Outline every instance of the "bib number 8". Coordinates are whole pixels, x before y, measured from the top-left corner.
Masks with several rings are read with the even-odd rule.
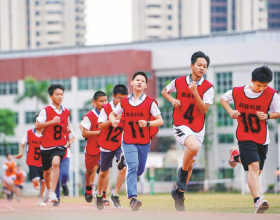
[[[62,127],[58,125],[55,125],[54,128],[54,137],[53,135],[54,139],[54,140],[58,140],[61,139],[62,133],[61,135],[62,129]]]

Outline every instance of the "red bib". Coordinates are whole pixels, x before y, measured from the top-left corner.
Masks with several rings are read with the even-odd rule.
[[[31,129],[27,131],[28,145],[28,150],[27,155],[26,162],[28,166],[32,166],[41,167],[42,164],[40,152],[40,148],[42,137],[37,137],[35,134],[33,129]]]
[[[14,161],[8,161],[4,163],[8,167],[6,171],[6,176],[9,176],[7,177],[14,175],[16,175],[15,166],[16,165]]]
[[[149,144],[151,139],[155,136],[158,131],[158,127],[142,127],[142,128],[138,125],[138,121],[140,120],[151,121],[154,119],[150,113],[151,106],[152,104],[155,100],[149,96],[147,96],[143,102],[137,106],[133,106],[129,104],[129,98],[127,97],[121,100],[121,105],[124,110],[123,114],[124,118],[124,130],[123,141],[128,144]]]
[[[16,170],[16,180],[15,178],[14,184],[19,186],[23,184],[25,179],[23,173],[23,172],[21,169],[18,173]]]
[[[259,144],[263,144],[266,142],[267,130],[267,124],[266,120],[259,120],[255,112],[260,111],[265,113],[265,114],[269,111],[269,107],[274,95],[277,91],[268,86],[264,91],[258,98],[252,99],[247,97],[244,92],[244,86],[242,87],[237,87],[233,88],[232,94],[234,99],[235,109],[239,111],[241,115],[237,119],[238,125],[237,129],[236,134],[238,141],[252,141]]]
[[[55,116],[59,116],[60,118],[60,122],[58,123],[52,124],[46,127],[43,132],[42,143],[43,148],[47,148],[59,146],[65,146],[67,143],[68,136],[67,131],[67,126],[68,118],[70,114],[70,111],[65,108],[62,114],[57,114],[54,109],[50,106],[45,107],[47,118],[46,122],[51,121]]]
[[[177,95],[176,99],[180,100],[181,104],[182,105],[178,108],[174,108],[173,111],[173,118],[174,122],[173,122],[175,126],[179,126],[183,125],[187,126],[193,130],[195,132],[199,132],[203,129],[204,125],[205,118],[205,114],[201,113],[197,105],[192,92],[191,92],[189,88],[186,80],[186,76],[183,76],[176,79],[175,82],[176,87],[177,91]],[[197,88],[198,93],[202,99],[205,92],[210,89],[213,85],[208,81],[204,80],[201,85],[198,85]]]
[[[103,148],[107,150],[114,151],[120,147],[121,145],[122,136],[124,119],[123,114],[120,121],[121,122],[117,125],[119,126],[115,128],[111,125],[110,126],[103,129],[100,134],[98,140],[98,145]],[[113,111],[110,103],[108,103],[103,106],[103,108],[104,110],[107,115],[107,120],[109,120],[109,116],[112,111]]]
[[[87,141],[84,149],[86,153],[92,156],[96,155],[100,153],[100,150],[98,146],[98,135],[95,135],[87,137]],[[90,131],[99,131],[100,129],[98,127],[98,117],[91,111],[89,111],[83,118],[87,116],[89,119],[91,123]]]

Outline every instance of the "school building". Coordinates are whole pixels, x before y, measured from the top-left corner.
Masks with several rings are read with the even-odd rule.
[[[82,182],[81,173],[85,171],[83,149],[85,142],[78,127],[83,116],[91,108],[84,104],[91,99],[96,90],[110,91],[111,86],[121,83],[127,85],[131,91],[130,82],[133,74],[137,71],[143,71],[147,73],[149,78],[148,87],[144,92],[157,99],[165,123],[152,143],[151,151],[148,161],[149,170],[138,180],[142,191],[146,192],[150,191],[149,177],[155,174],[154,192],[170,191],[176,179],[177,169],[182,160],[183,148],[175,139],[172,132],[172,118],[173,106],[162,98],[161,92],[167,84],[177,77],[191,74],[190,59],[193,53],[200,50],[209,55],[211,61],[205,77],[214,85],[215,93],[215,102],[208,113],[207,140],[201,150],[194,168],[191,190],[196,190],[194,186],[204,187],[208,184],[205,180],[205,166],[208,170],[210,183],[219,183],[219,179],[226,179],[220,183],[226,190],[230,187],[238,190],[242,189],[241,182],[246,179],[240,165],[233,170],[228,164],[229,149],[238,144],[235,135],[237,123],[233,121],[219,103],[221,96],[232,87],[250,84],[251,80],[251,73],[254,68],[267,64],[274,72],[274,78],[270,86],[280,91],[280,61],[279,57],[280,45],[280,31],[252,31],[245,32],[212,34],[205,36],[163,40],[156,40],[110,45],[78,47],[69,47],[41,50],[29,50],[0,53],[0,109],[7,108],[16,112],[15,120],[16,126],[15,135],[5,137],[7,144],[3,144],[3,136],[1,137],[0,152],[0,168],[5,160],[4,155],[9,144],[8,150],[13,154],[17,154],[20,141],[26,131],[34,127],[33,123],[36,110],[36,99],[26,99],[19,104],[15,104],[15,98],[24,92],[24,78],[28,76],[34,76],[38,81],[47,80],[51,83],[60,83],[64,85],[66,90],[63,105],[71,111],[71,125],[76,135],[76,140],[71,148],[71,170],[70,187],[74,186],[76,193]],[[277,181],[274,173],[279,163],[278,149],[277,120],[268,120],[269,134],[271,141],[262,178],[262,186],[265,191],[269,184],[273,184]],[[23,157],[19,162],[27,172],[28,170]],[[116,178],[112,177],[110,181],[113,185]],[[45,104],[39,103],[39,109],[43,108]],[[0,175],[4,175],[4,171],[0,169]],[[116,169],[111,172],[116,176]],[[205,161],[209,161],[207,167]]]

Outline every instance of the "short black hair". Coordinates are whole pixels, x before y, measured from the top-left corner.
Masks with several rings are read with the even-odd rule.
[[[9,155],[12,155],[10,154],[12,153],[8,152],[5,154],[5,155],[7,159]]]
[[[139,71],[141,72],[137,72],[133,75],[132,80],[134,80],[135,79],[137,75],[141,75],[145,77],[146,81],[146,85],[148,82],[148,78],[146,74],[146,73]]]
[[[207,69],[210,64],[210,60],[209,56],[208,56],[204,53],[200,51],[197,51],[199,52],[195,52],[192,56],[191,59],[191,63],[194,65],[198,58],[202,58],[206,59],[207,63]]]
[[[105,96],[107,95],[102,91],[97,91],[94,95],[92,100],[96,100],[95,101],[100,97]]]
[[[52,96],[54,91],[54,90],[59,89],[63,90],[64,93],[65,87],[63,85],[59,84],[51,84],[48,89],[48,92],[50,96]]]
[[[252,80],[254,81],[258,81],[264,83],[268,83],[272,81],[273,75],[272,71],[271,70],[268,66],[261,66],[263,67],[259,67],[254,70],[253,69],[252,76]]]
[[[119,85],[115,85],[113,89],[113,93],[115,97],[117,94],[126,95],[128,94],[128,90],[126,86],[122,84],[117,84]]]

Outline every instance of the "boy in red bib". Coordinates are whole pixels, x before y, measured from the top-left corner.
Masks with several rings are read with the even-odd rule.
[[[19,202],[20,200],[20,196],[22,189],[23,189],[25,180],[27,175],[25,171],[20,168],[20,165],[17,165],[16,168],[16,178],[14,182],[15,190],[16,197]]]
[[[267,119],[275,119],[280,117],[280,99],[275,90],[267,85],[272,81],[273,73],[266,65],[255,69],[252,73],[252,85],[247,85],[240,87],[235,87],[224,94],[220,101],[222,105],[229,114],[232,119],[237,119],[238,125],[236,135],[238,141],[239,149],[236,147],[230,148],[230,154],[229,165],[234,168],[238,163],[242,163],[244,170],[248,172],[248,183],[254,202],[254,213],[264,213],[269,207],[268,203],[260,193],[260,189],[259,176],[263,170],[264,164],[268,150],[268,144],[270,143]],[[235,110],[230,107],[229,102],[234,100]]]
[[[113,90],[113,100],[105,105],[103,107],[99,116],[98,121],[101,132],[98,139],[98,144],[100,148],[101,153],[100,158],[100,172],[98,178],[98,192],[96,205],[99,210],[104,210],[104,205],[102,199],[102,188],[106,179],[109,174],[109,170],[112,166],[112,162],[115,156],[117,160],[122,164],[125,156],[121,156],[123,152],[121,147],[121,143],[123,131],[123,118],[122,116],[121,121],[116,128],[113,127],[109,119],[110,113],[115,109],[118,104],[123,98],[127,97],[128,93],[126,86],[122,85],[116,85]],[[124,181],[126,172],[126,168],[121,167],[124,169],[119,170],[116,181],[115,192],[111,195],[110,200],[115,208],[121,208],[118,194],[121,187]]]
[[[51,105],[44,108],[39,114],[36,120],[35,128],[39,130],[40,129],[44,129],[40,150],[41,150],[41,154],[42,162],[44,173],[44,177],[46,185],[46,189],[43,196],[43,202],[58,202],[58,200],[55,191],[59,176],[60,171],[59,169],[60,163],[65,154],[65,152],[68,140],[68,135],[71,131],[69,125],[70,121],[69,119],[70,111],[65,108],[61,105],[64,97],[64,92],[65,88],[60,84],[53,84],[48,88],[48,92],[52,101]]]
[[[127,195],[130,200],[130,206],[133,211],[137,211],[142,204],[142,202],[136,199],[137,195],[137,176],[141,176],[144,171],[147,158],[149,151],[150,151],[151,139],[158,131],[158,127],[163,125],[163,120],[157,105],[157,102],[152,98],[144,93],[144,89],[147,88],[148,78],[144,72],[138,72],[133,75],[131,83],[133,87],[133,93],[127,97],[122,99],[121,101],[111,113],[109,117],[113,127],[117,128],[121,120],[120,114],[122,114],[124,121],[123,128],[124,130],[122,146],[127,166],[127,174],[126,179]],[[155,120],[152,120],[154,116]]]
[[[9,201],[10,199],[11,201],[14,188],[14,180],[16,179],[16,175],[15,168],[16,164],[14,160],[13,159],[12,155],[9,153],[6,154],[7,161],[4,163],[3,168],[5,170],[5,174],[3,178],[3,180],[7,187],[7,191],[6,191],[8,199]]]
[[[41,183],[41,189],[40,191],[41,199],[45,190],[45,182],[43,176],[43,170],[41,156],[40,148],[41,144],[42,134],[43,129],[37,130],[35,128],[27,131],[23,137],[21,141],[20,148],[20,153],[14,157],[17,159],[19,159],[23,156],[24,152],[25,145],[28,144],[26,162],[29,168],[29,178],[32,182],[33,183],[33,187],[37,190],[40,188],[39,183]],[[43,201],[39,201],[39,206],[46,206],[46,205]],[[36,123],[36,119],[38,115],[34,118]]]
[[[85,200],[90,203],[93,199],[92,190],[92,184],[93,184],[96,172],[99,166],[100,158],[100,149],[98,145],[98,136],[101,132],[98,126],[98,118],[103,105],[107,104],[107,97],[105,93],[101,91],[97,91],[94,95],[92,101],[92,105],[96,107],[87,113],[83,118],[80,129],[81,127],[83,137],[87,139],[87,141],[84,149],[85,155],[85,165],[86,169],[85,174],[85,181],[86,185],[85,196]],[[107,189],[109,178],[106,181],[106,189]]]
[[[175,137],[185,148],[182,167],[178,169],[177,189],[172,190],[171,194],[175,202],[175,207],[177,211],[185,211],[184,200],[184,192],[191,175],[193,164],[195,161],[200,148],[203,142],[205,131],[205,126],[204,119],[211,103],[213,103],[214,93],[213,85],[202,77],[205,74],[210,63],[209,57],[200,51],[193,54],[191,58],[191,64],[192,74],[188,76],[182,76],[172,81],[162,92],[163,97],[171,102],[174,107],[173,114],[173,133]],[[173,92],[177,92],[176,100],[169,94]]]

